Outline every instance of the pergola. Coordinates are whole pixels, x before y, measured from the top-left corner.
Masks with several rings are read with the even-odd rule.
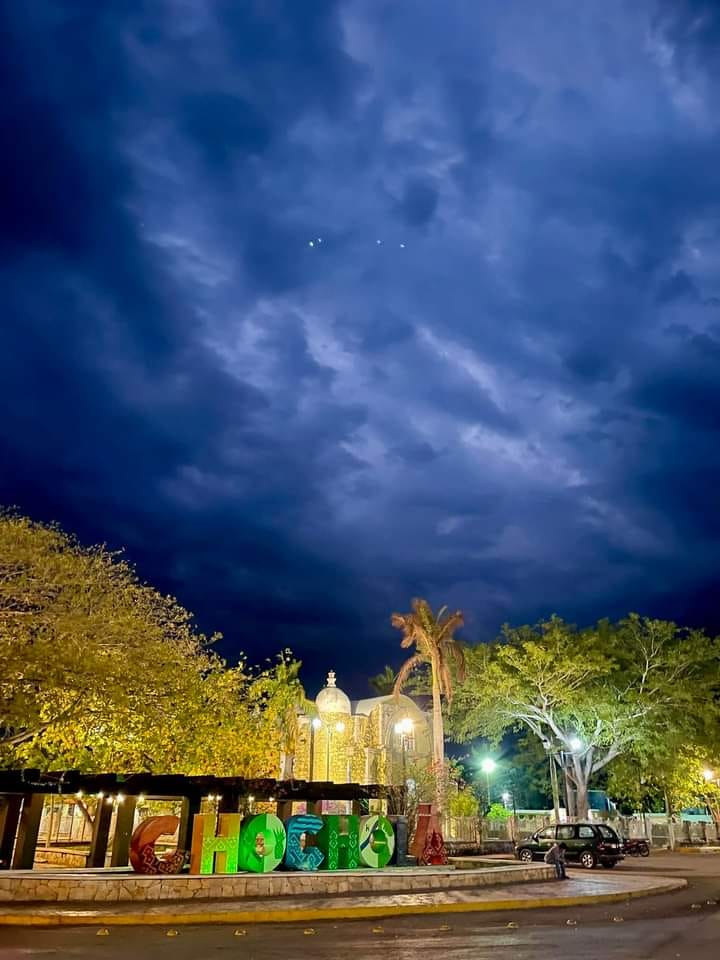
[[[123,804],[118,806],[111,852],[111,866],[126,866],[138,797],[153,799],[175,798],[183,801],[177,848],[188,850],[193,816],[200,811],[202,800],[209,796],[219,797],[217,808],[219,813],[235,813],[249,797],[261,802],[275,802],[280,819],[290,815],[293,802],[306,802],[310,810],[323,801],[343,801],[352,803],[353,812],[362,813],[363,801],[387,799],[390,790],[384,785],[206,776],[162,775],[148,773],[122,774],[85,774],[75,770],[42,773],[38,770],[0,771],[0,868],[29,869],[33,867],[45,796],[123,796]],[[103,803],[97,806],[86,867],[105,866],[114,806]]]

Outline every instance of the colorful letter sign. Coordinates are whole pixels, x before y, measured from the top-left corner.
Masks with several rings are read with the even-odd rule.
[[[288,870],[311,871],[317,870],[325,857],[319,847],[307,845],[307,836],[319,833],[323,826],[323,820],[318,816],[310,814],[293,815],[287,820],[285,826],[287,837],[287,844],[285,858],[285,865]],[[306,839],[304,849],[302,842],[303,835]]]
[[[395,837],[393,827],[389,820],[381,814],[363,817],[360,824],[360,835],[359,839],[360,859],[365,866],[376,868],[383,868],[390,862],[395,846]]]
[[[136,872],[149,875],[170,874],[177,874],[181,872],[185,862],[185,851],[177,850],[170,854],[158,857],[155,851],[155,844],[161,835],[172,835],[177,831],[180,821],[178,817],[170,815],[147,818],[140,823],[133,833],[130,844],[129,857],[131,865]]]
[[[282,862],[286,845],[286,835],[282,821],[273,814],[259,814],[246,818],[243,822],[240,833],[238,862],[240,869],[260,873],[267,873],[272,871]]]
[[[214,872],[223,873],[237,872],[241,821],[241,814],[220,814],[218,818],[218,828],[216,833],[214,814],[195,814],[193,826],[190,873],[210,874]]]
[[[317,835],[316,844],[326,857],[320,868],[329,870],[346,869],[356,869],[360,866],[359,845],[359,818],[353,815],[344,817],[337,815],[324,815],[323,820],[323,826]]]
[[[210,814],[197,814],[194,819],[192,840],[191,873],[232,873],[240,870],[262,873],[272,872],[284,861],[286,869],[300,871],[354,869],[361,867],[382,868],[390,864],[396,843],[394,828],[388,819],[383,815],[354,816],[302,814],[289,817],[285,825],[273,814],[260,814],[248,817],[242,822],[239,814],[219,814],[217,831],[215,817]]]

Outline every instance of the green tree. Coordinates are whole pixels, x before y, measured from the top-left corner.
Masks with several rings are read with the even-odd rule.
[[[392,613],[391,624],[402,632],[401,647],[405,649],[415,647],[415,652],[400,668],[395,681],[394,692],[398,696],[410,674],[422,664],[428,664],[431,672],[433,712],[433,764],[439,770],[444,766],[444,727],[442,709],[442,696],[451,704],[453,695],[454,679],[462,680],[464,676],[464,659],[462,647],[454,637],[454,632],[463,625],[463,614],[459,611],[449,614],[445,605],[435,615],[426,600],[415,598],[411,602],[412,611],[406,614]],[[439,807],[441,803],[441,791],[439,785],[436,798]]]
[[[555,617],[534,627],[504,628],[501,639],[466,651],[467,678],[457,691],[451,723],[456,737],[462,741],[481,735],[497,741],[507,729],[527,729],[548,746],[575,790],[578,817],[588,816],[588,787],[593,776],[625,753],[651,757],[670,727],[692,741],[694,732],[707,723],[708,714],[716,711],[713,698],[718,688],[718,644],[699,631],[680,629],[675,624],[632,615],[614,626],[604,621],[595,628],[580,630]]]
[[[301,662],[294,659],[290,650],[285,649],[278,657],[275,666],[262,672],[258,678],[252,695],[261,701],[261,709],[275,725],[280,747],[282,780],[293,778],[294,762],[300,734],[299,717],[301,713],[311,717],[316,715],[315,703],[307,698],[305,690],[299,678]]]
[[[174,600],[139,582],[131,567],[102,546],[86,548],[56,527],[39,524],[11,513],[0,514],[0,749],[7,760],[14,752],[29,753],[43,741],[59,740],[61,731],[78,722],[96,732],[135,713],[159,718],[163,706],[176,703],[186,694],[189,683],[213,665],[206,638],[193,632],[190,614]]]
[[[293,742],[294,705],[302,705],[304,694],[298,677],[299,665],[286,650],[275,665],[261,672],[242,661],[232,668],[212,652],[209,640],[194,631],[191,616],[176,601],[139,582],[131,566],[103,547],[86,548],[55,526],[45,526],[8,512],[0,514],[0,766],[74,767],[90,771],[149,771],[246,776],[278,776],[281,752]]]

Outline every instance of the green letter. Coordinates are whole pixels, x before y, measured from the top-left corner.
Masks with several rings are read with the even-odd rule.
[[[353,815],[344,817],[337,815],[323,815],[324,825],[317,835],[316,844],[325,855],[325,860],[321,867],[328,870],[347,869],[356,869],[360,866],[359,851],[359,817]],[[341,820],[346,821],[346,832],[341,833]]]
[[[363,817],[360,824],[360,858],[365,866],[376,868],[386,867],[391,860],[395,845],[395,837],[393,827],[389,820],[381,814]]]
[[[239,854],[239,864],[241,869],[259,873],[272,872],[281,862],[285,853],[286,841],[285,830],[281,820],[273,814],[257,814],[244,820],[240,833]]]
[[[238,849],[241,818],[239,814],[220,814],[218,818],[218,828],[216,833],[215,815],[210,814],[196,814],[194,818],[192,839],[190,872],[204,874],[238,872]]]

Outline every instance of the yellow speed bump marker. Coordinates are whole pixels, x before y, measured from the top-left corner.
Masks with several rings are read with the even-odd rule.
[[[304,935],[314,935],[315,933],[315,929],[313,928],[305,928],[303,931]]]
[[[177,937],[179,934],[177,930],[173,929],[170,929],[166,931],[166,937]]]
[[[511,922],[506,923],[508,924],[506,925],[508,929],[517,929],[520,925],[516,922],[511,921]]]
[[[371,931],[375,934],[381,934],[384,932],[384,928],[381,926],[377,926],[379,927],[373,927]]]
[[[106,928],[102,928],[97,931],[96,936],[109,936],[109,930]]]
[[[246,934],[246,930],[244,929],[236,929],[234,932],[234,936],[240,937],[241,936],[245,936]]]

